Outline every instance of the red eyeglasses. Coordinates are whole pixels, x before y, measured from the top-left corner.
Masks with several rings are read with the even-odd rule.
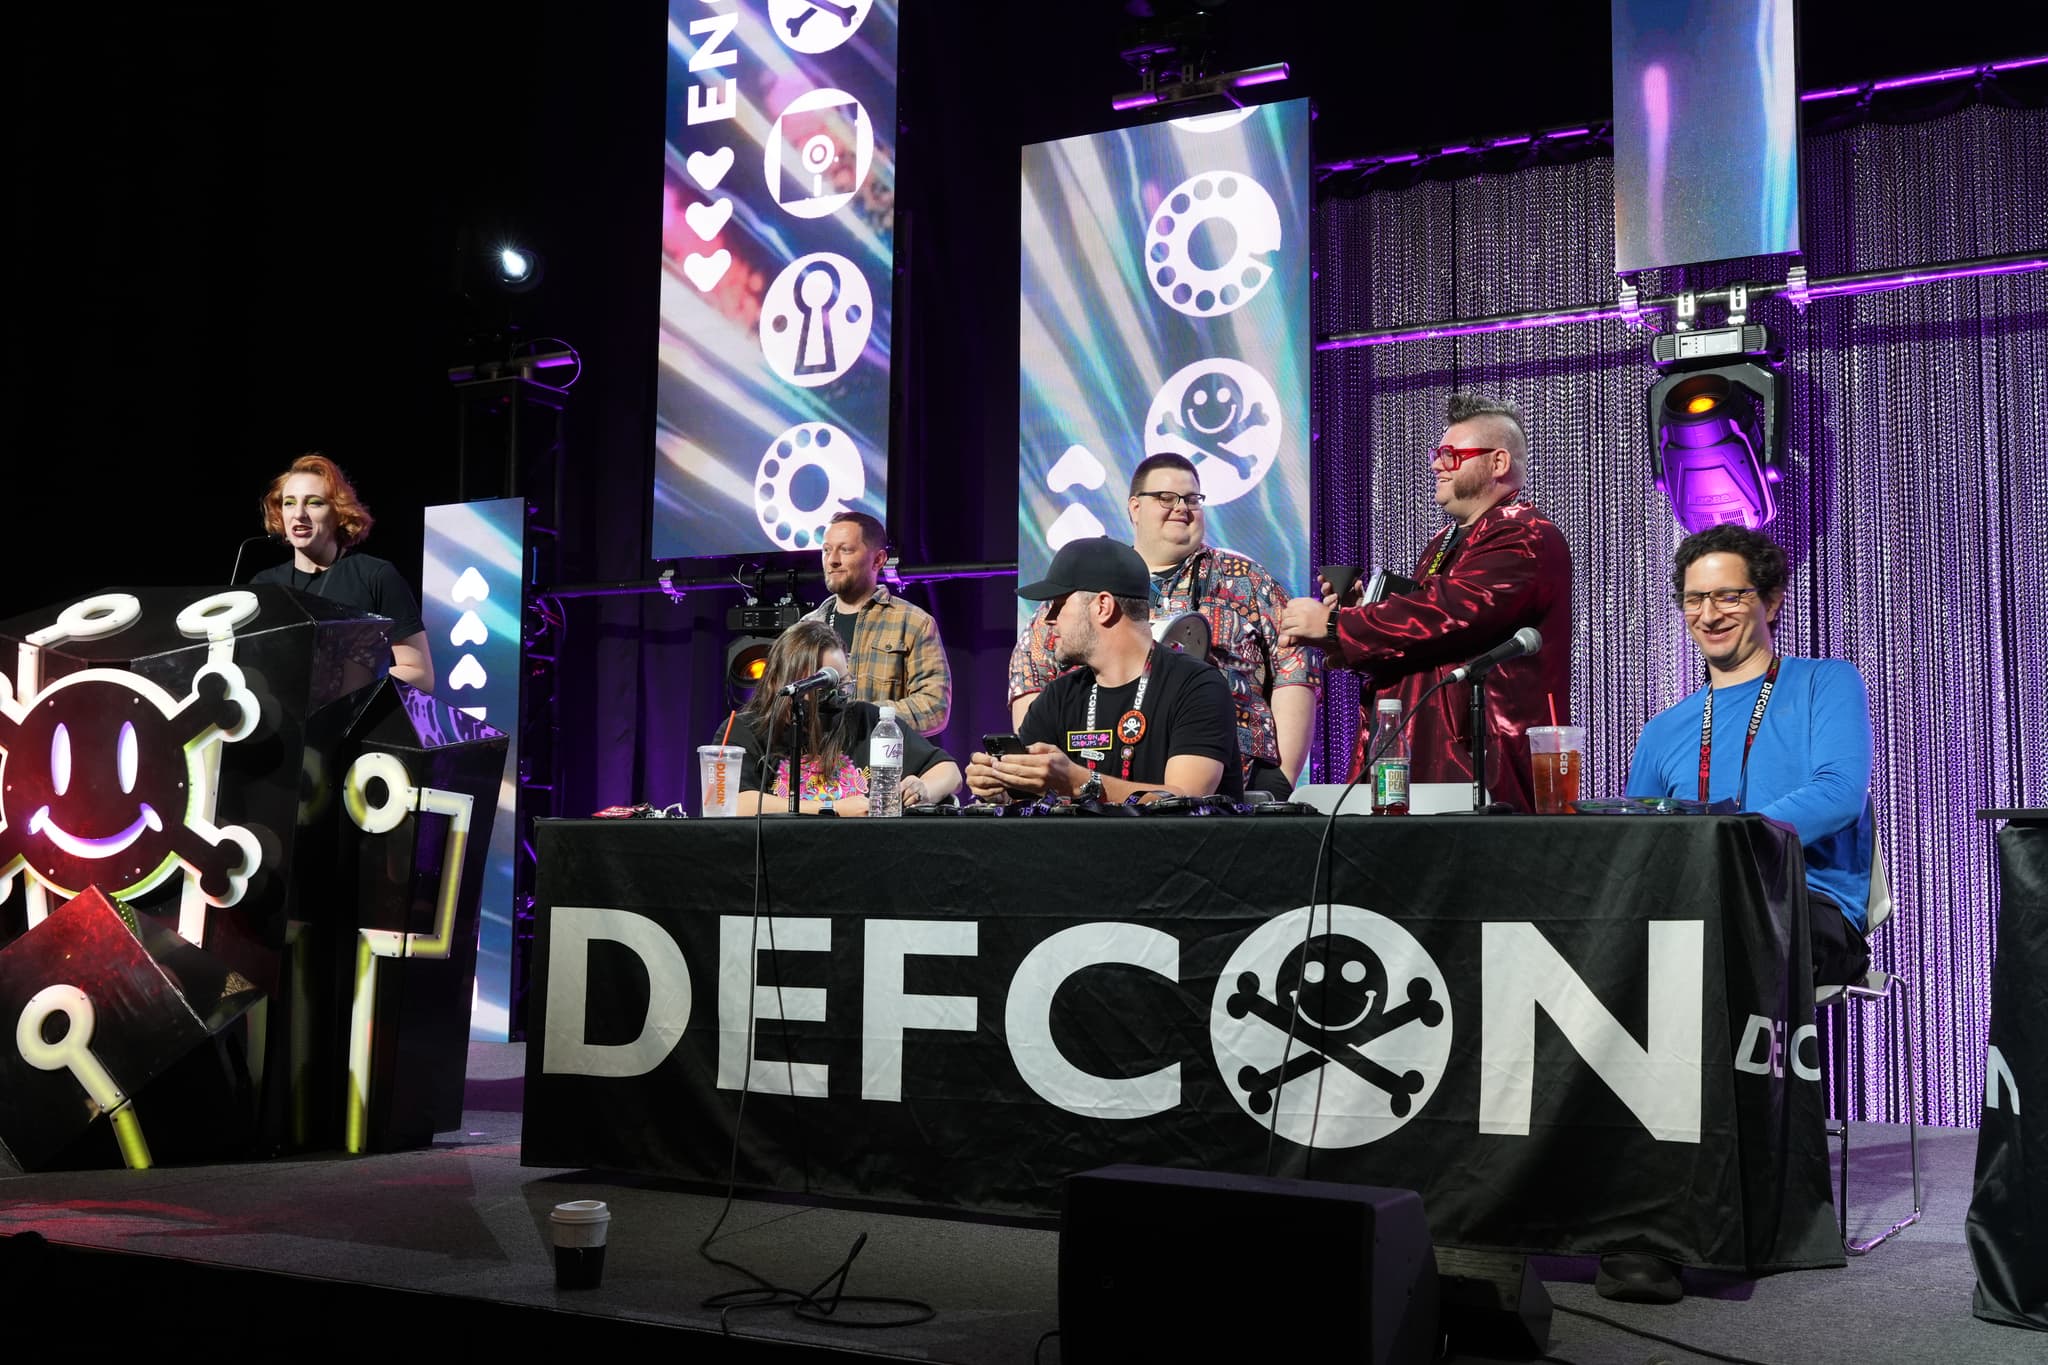
[[[1466,461],[1482,455],[1488,455],[1500,448],[1468,448],[1443,445],[1428,452],[1428,461],[1431,468],[1451,472],[1458,470]]]

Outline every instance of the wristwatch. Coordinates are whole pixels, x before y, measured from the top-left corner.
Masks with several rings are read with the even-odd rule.
[[[1104,796],[1104,782],[1099,772],[1091,771],[1076,793],[1075,800],[1081,802],[1102,800]]]

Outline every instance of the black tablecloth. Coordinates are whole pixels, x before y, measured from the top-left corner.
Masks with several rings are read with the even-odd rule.
[[[1977,1273],[1972,1312],[1990,1321],[2048,1329],[2048,1123],[2027,1124],[2023,1096],[2037,1105],[2048,1100],[2048,810],[1981,813],[2012,817],[1998,838],[2001,899],[1996,933],[1988,1043],[1986,1097],[1978,1143],[1975,1189],[1965,1232]]]
[[[1122,1160],[1389,1185],[1421,1191],[1438,1242],[1532,1252],[1652,1251],[1685,1264],[1751,1272],[1842,1263],[1829,1207],[1800,848],[1789,829],[1750,817],[1346,818],[1336,824],[1328,909],[1308,910],[1321,818],[1107,818],[542,822],[523,1159],[532,1165],[599,1165],[720,1183],[747,1087],[735,1178],[741,1186],[1019,1215],[1052,1215],[1066,1174]],[[749,1071],[749,956],[758,968]]]

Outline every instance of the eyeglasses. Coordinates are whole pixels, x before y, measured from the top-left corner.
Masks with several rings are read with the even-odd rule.
[[[1673,594],[1673,602],[1685,615],[1695,615],[1700,613],[1710,598],[1718,609],[1725,611],[1735,611],[1745,609],[1750,597],[1757,594],[1759,590],[1754,587],[1732,589],[1722,589],[1709,592],[1683,592]]]
[[[1465,448],[1443,445],[1428,452],[1428,462],[1430,467],[1448,472],[1455,472],[1467,461],[1481,455],[1488,455],[1501,448]]]
[[[1200,511],[1207,498],[1203,493],[1191,493],[1185,494],[1167,490],[1136,492],[1135,497],[1156,499],[1167,513],[1175,512],[1184,505],[1193,511]]]

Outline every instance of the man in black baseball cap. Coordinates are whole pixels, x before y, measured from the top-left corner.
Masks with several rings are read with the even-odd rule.
[[[1235,710],[1225,677],[1209,663],[1156,644],[1150,630],[1150,572],[1136,549],[1103,536],[1069,542],[1057,552],[1043,580],[1018,588],[1019,597],[1049,602],[1057,663],[1067,670],[1036,696],[1017,730],[1028,752],[1009,755],[973,754],[966,774],[969,787],[985,801],[1004,802],[1014,792],[1052,792],[1078,800],[1122,801],[1138,791],[1242,796]]]

